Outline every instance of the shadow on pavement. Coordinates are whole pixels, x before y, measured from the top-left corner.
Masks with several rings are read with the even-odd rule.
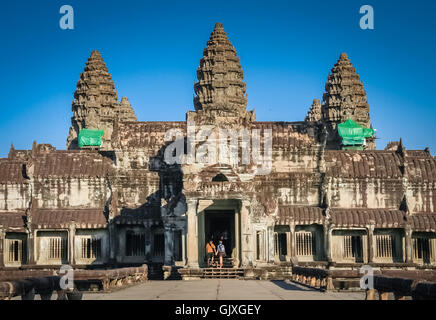
[[[303,288],[290,283],[286,282],[282,280],[271,280],[271,282],[281,288],[286,290],[299,291],[314,291],[313,289],[307,288]]]

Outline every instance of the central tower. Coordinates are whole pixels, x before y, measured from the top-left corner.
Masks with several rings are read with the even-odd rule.
[[[255,115],[254,111],[246,111],[247,106],[246,85],[243,79],[243,71],[235,49],[229,40],[225,31],[221,23],[216,23],[215,27],[211,35],[206,47],[203,51],[203,56],[200,61],[200,65],[197,70],[197,75],[198,81],[194,85],[194,90],[196,95],[193,100],[195,111],[188,111],[187,116],[187,120],[206,125],[215,125],[222,124],[231,125],[247,123],[251,121],[255,121]]]

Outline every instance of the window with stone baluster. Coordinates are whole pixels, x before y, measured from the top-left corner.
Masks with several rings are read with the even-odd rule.
[[[418,233],[413,235],[412,239],[413,249],[413,258],[415,262],[419,263],[428,264],[436,262],[436,235],[429,233]]]
[[[375,242],[376,248],[375,253],[377,258],[386,259],[393,259],[394,256],[395,258],[395,244],[394,237],[391,235],[375,235]]]
[[[295,233],[295,239],[296,255],[302,257],[315,256],[316,252],[315,237],[313,233],[309,231],[299,231]]]
[[[133,231],[127,231],[126,234],[126,256],[145,256],[145,234],[143,233],[136,233]]]
[[[97,260],[101,258],[101,239],[99,238],[88,236],[90,237],[82,237],[81,240],[81,258],[84,259],[92,259]]]
[[[22,261],[23,249],[23,245],[21,240],[12,239],[8,239],[7,242],[8,253],[7,256],[7,261],[13,263],[20,262]]]
[[[50,238],[49,239],[49,252],[48,259],[53,260],[65,260],[67,256],[67,239],[60,237],[52,237]]]

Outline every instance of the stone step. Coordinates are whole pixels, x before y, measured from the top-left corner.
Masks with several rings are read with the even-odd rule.
[[[206,268],[202,269],[202,273],[203,271],[202,277],[205,278],[211,279],[216,278],[240,278],[244,276],[244,269],[238,268]]]

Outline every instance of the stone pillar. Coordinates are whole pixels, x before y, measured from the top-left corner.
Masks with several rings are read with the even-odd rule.
[[[206,255],[205,250],[206,252],[205,223],[205,211],[200,211],[197,206],[197,215],[196,213],[197,221],[197,229],[198,257],[199,266],[201,267],[205,265],[206,261],[205,262]]]
[[[239,267],[240,265],[240,227],[239,220],[240,214],[239,212],[235,212],[234,231],[235,229],[235,246],[236,254],[233,262],[235,267]]]
[[[36,263],[36,256],[35,258],[36,250],[36,243],[37,243],[35,239],[36,238],[36,234],[31,228],[28,232],[27,237],[27,264],[31,265],[35,265]]]
[[[407,225],[405,229],[405,251],[406,263],[413,263],[413,249],[412,234],[412,230],[410,225]]]
[[[182,256],[183,264],[186,265],[187,261],[187,252],[186,245],[187,247],[186,230],[186,225],[183,229],[182,234]]]
[[[250,229],[249,216],[249,212],[250,202],[247,200],[242,200],[241,203],[240,215],[241,237],[241,266],[250,266],[255,260],[255,245],[252,233]]]
[[[198,257],[198,229],[197,210],[197,206],[198,200],[194,199],[188,199],[187,202],[187,262],[187,266],[191,268],[199,268]]]
[[[375,226],[373,225],[369,225],[368,228],[368,263],[372,263],[374,260],[374,230]]]
[[[165,224],[164,230],[165,248],[164,265],[167,266],[172,266],[174,263],[174,230],[172,226],[166,225]]]
[[[293,221],[290,225],[289,240],[289,252],[288,254],[290,255],[291,259],[295,259],[296,257],[295,238],[295,225]]]
[[[280,255],[279,242],[279,238],[278,240],[279,233],[274,231],[274,228],[272,233],[273,243],[273,259],[275,264],[279,264],[280,262]],[[276,252],[275,248],[276,249],[277,247],[277,252]]]
[[[76,229],[74,224],[71,224],[69,227],[68,238],[68,243],[69,251],[68,249],[69,254],[69,258],[68,260],[70,265],[73,266],[75,265],[75,235]]]
[[[145,259],[147,263],[151,263],[152,261],[151,245],[152,241],[151,236],[151,229],[150,225],[146,222],[144,222],[145,241]]]
[[[4,251],[6,250],[4,246],[5,246],[5,234],[2,228],[2,226],[0,226],[0,267],[4,267]]]
[[[290,232],[286,232],[286,242],[287,248],[286,253],[287,251],[286,260],[288,263],[291,260],[292,256],[291,250],[292,246],[292,238],[293,232],[289,231]]]
[[[325,255],[328,262],[329,262],[333,261],[332,254],[332,230],[330,226],[328,225],[324,225],[324,235],[325,251]]]
[[[275,259],[274,245],[275,247],[274,228],[273,226],[268,226],[266,230],[267,244],[267,250],[268,248],[267,255],[267,262],[269,263],[273,263],[275,262],[274,257]]]
[[[366,300],[375,300],[375,298],[376,290],[374,289],[369,289],[367,290],[366,291]]]
[[[108,226],[109,236],[109,259],[110,263],[116,263],[117,261],[116,254],[118,246],[118,241],[116,233],[116,225],[114,222],[110,222]]]

